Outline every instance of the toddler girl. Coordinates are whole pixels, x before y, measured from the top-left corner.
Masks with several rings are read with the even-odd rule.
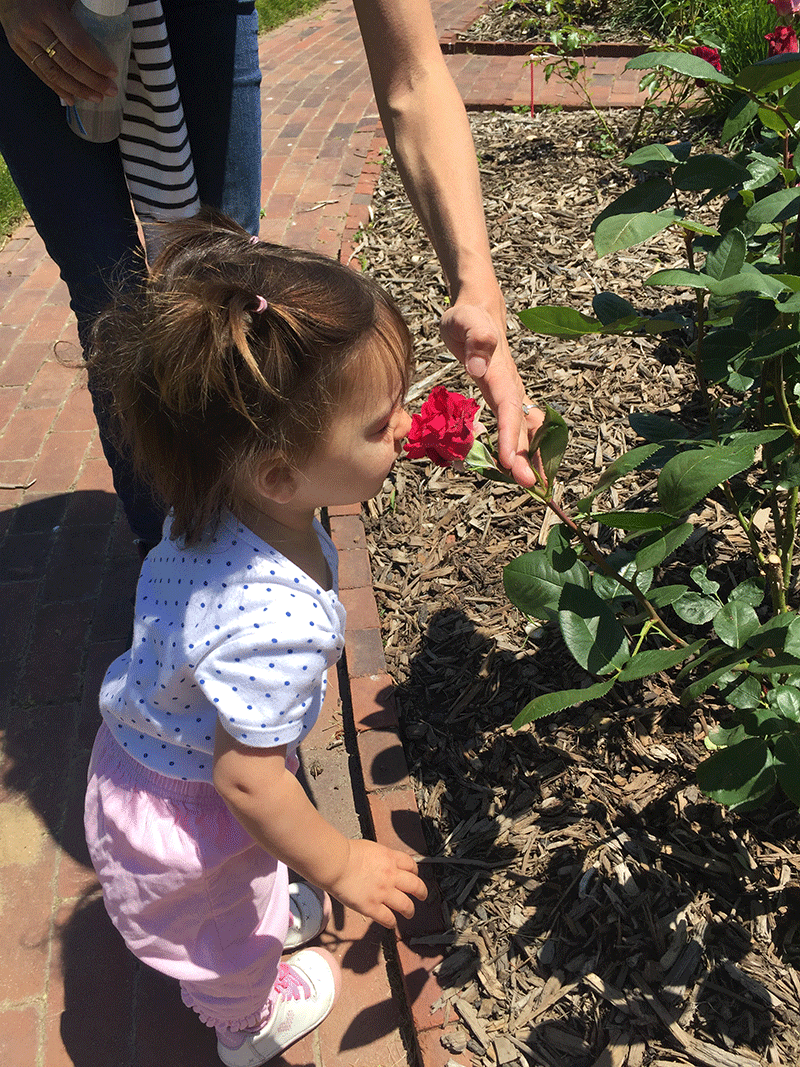
[[[254,1067],[277,1055],[325,1019],[338,991],[339,971],[332,955],[310,947],[281,962],[285,942],[294,947],[317,935],[326,922],[326,891],[372,920],[392,927],[395,912],[408,917],[427,892],[412,858],[368,840],[347,840],[320,816],[295,778],[297,745],[317,720],[326,672],[343,650],[345,613],[336,595],[336,553],[314,514],[321,506],[359,502],[377,493],[403,445],[410,421],[402,406],[412,362],[409,332],[388,295],[362,275],[316,254],[257,243],[228,219],[208,214],[179,225],[139,293],[119,303],[97,322],[93,361],[114,401],[122,442],[169,510],[161,543],[145,558],[137,590],[132,648],[110,665],[100,694],[102,722],[94,747],[86,803],[86,834],[108,911],[132,952],[149,965],[180,980],[183,999],[217,1032],[219,1057],[230,1067]],[[318,888],[288,886],[287,865]]]

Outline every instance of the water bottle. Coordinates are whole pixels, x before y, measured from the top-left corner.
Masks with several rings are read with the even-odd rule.
[[[127,9],[129,0],[78,0],[71,11],[74,16],[118,69],[114,77],[118,90],[117,96],[103,98],[100,102],[78,99],[66,109],[67,122],[76,134],[92,142],[110,142],[120,134],[131,45],[131,19]]]

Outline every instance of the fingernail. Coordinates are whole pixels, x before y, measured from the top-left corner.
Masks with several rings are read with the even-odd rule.
[[[466,371],[473,377],[482,377],[486,372],[488,368],[488,362],[484,356],[474,355],[467,359],[466,364]]]

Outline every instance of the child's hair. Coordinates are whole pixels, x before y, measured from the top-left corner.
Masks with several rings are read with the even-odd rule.
[[[353,269],[315,253],[258,242],[221,214],[205,210],[199,217],[169,226],[171,239],[154,263],[140,292],[122,297],[97,320],[89,366],[95,382],[112,396],[117,443],[131,454],[135,469],[173,513],[172,534],[190,544],[233,503],[238,479],[266,458],[291,468],[301,465],[328,429],[336,409],[359,381],[388,365],[397,372],[402,391],[407,388],[412,366],[411,337],[398,308],[380,286]]]

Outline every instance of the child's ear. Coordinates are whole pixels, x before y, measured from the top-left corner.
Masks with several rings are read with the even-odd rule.
[[[293,498],[297,491],[297,482],[293,471],[285,464],[264,462],[259,468],[256,478],[256,490],[262,495],[273,502],[279,504],[288,504]]]

